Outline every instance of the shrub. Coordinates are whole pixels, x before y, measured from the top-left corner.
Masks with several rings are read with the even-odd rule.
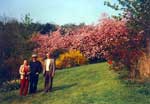
[[[59,68],[57,69],[72,67],[82,65],[87,63],[87,58],[86,60],[85,55],[84,57],[82,53],[79,52],[81,51],[71,50],[65,53],[60,55],[59,58],[56,59],[56,68]]]
[[[53,59],[54,58],[59,58],[57,57],[61,56],[59,55],[64,53],[68,51],[64,49],[59,48],[61,49],[57,49],[52,52]]]
[[[19,85],[19,80],[13,80],[4,82],[3,83],[0,88],[0,92],[8,92],[14,90],[19,89],[20,83]]]
[[[3,82],[13,80],[19,78],[19,71],[20,63],[21,65],[23,61],[21,60],[24,60],[19,57],[11,57],[6,60],[4,60],[0,67],[0,86]]]

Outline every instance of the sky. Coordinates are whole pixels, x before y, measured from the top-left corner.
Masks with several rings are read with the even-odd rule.
[[[71,23],[79,24],[80,23],[92,24],[97,22],[100,19],[101,15],[101,14],[106,13],[110,15],[116,15],[118,12],[106,6],[104,6],[104,1],[107,1],[105,0],[0,0],[0,15],[3,16],[3,15],[6,16],[15,18],[19,20],[21,20],[21,19],[24,15],[29,13],[34,22],[47,23],[53,23],[61,25]],[[114,2],[117,0],[110,0],[108,1]]]

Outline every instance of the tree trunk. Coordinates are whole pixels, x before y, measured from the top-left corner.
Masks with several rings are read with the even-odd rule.
[[[140,73],[140,78],[145,79],[146,78],[150,78],[150,37],[146,37],[145,40],[145,51],[143,55],[139,60],[140,64],[139,62],[139,68],[138,66]]]

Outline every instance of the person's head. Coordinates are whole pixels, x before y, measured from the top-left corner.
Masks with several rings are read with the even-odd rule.
[[[28,61],[25,59],[24,58],[23,65],[28,65]]]
[[[34,54],[32,56],[32,61],[37,61],[37,56],[38,55]]]
[[[47,58],[51,58],[51,57],[50,53],[47,53],[46,56]]]

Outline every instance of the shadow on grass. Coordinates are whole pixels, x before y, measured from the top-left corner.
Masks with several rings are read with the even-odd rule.
[[[34,94],[39,93],[40,93],[44,91],[44,88],[42,89],[36,90],[38,91]]]
[[[77,83],[72,83],[74,84],[65,85],[54,87],[53,88],[52,92],[60,90],[64,90],[72,87],[77,85]]]
[[[1,98],[0,97],[0,102],[7,102],[11,103],[11,101],[17,101],[15,100],[20,101],[22,101],[29,97],[33,96],[42,92],[43,92],[44,89],[42,89],[38,90],[35,94],[30,95],[29,93],[27,96],[19,96],[19,93],[15,92],[10,92],[10,94],[8,93]],[[60,90],[64,90],[72,87],[76,85],[77,85],[77,83],[73,83],[73,84],[59,86],[57,87],[53,87],[52,93],[53,92]]]
[[[78,84],[76,83],[72,83],[74,84],[65,85],[54,87],[53,86],[52,92],[60,90],[62,90],[70,88]],[[44,88],[39,90],[34,94],[44,92]]]
[[[8,92],[7,94],[3,94],[3,96],[0,100],[0,102],[6,102],[6,101],[11,103],[11,101],[17,99],[18,100],[22,100],[24,96],[19,96],[19,94],[17,95],[18,94],[14,92],[14,93],[9,92],[11,93]]]
[[[121,81],[126,87],[127,89],[128,87],[129,91],[131,90],[137,94],[141,94],[143,96],[150,96],[150,86],[149,88],[150,84],[150,81],[146,82],[141,82],[143,83],[131,80],[123,80]]]

